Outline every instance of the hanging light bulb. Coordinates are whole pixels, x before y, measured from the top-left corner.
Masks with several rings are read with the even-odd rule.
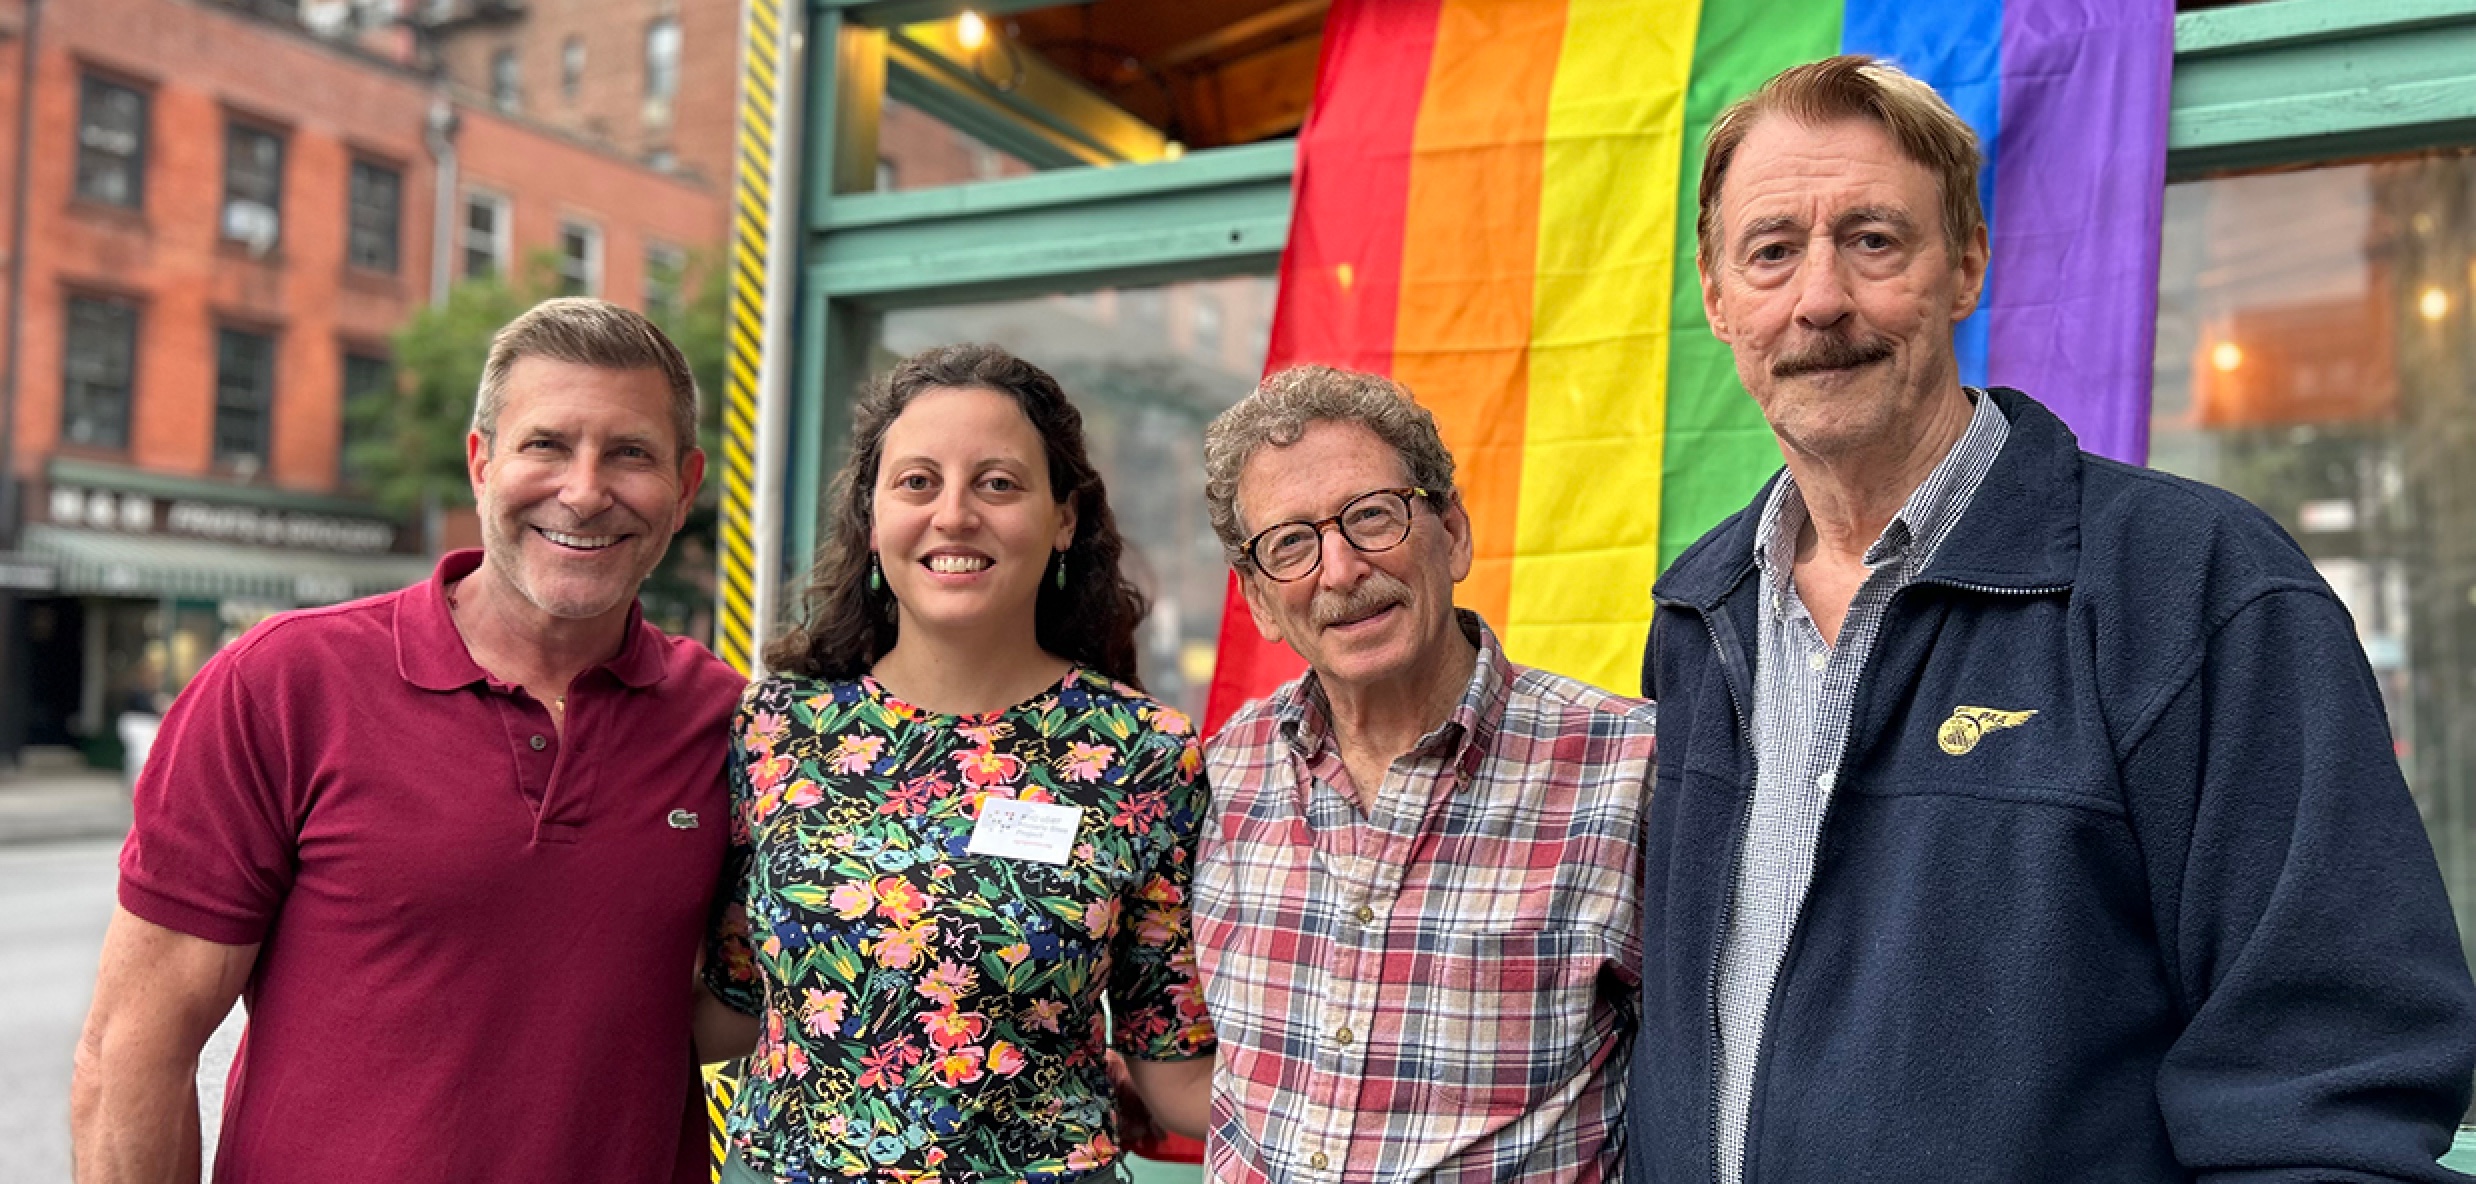
[[[2220,372],[2232,372],[2241,366],[2243,359],[2242,349],[2233,341],[2221,341],[2211,351],[2211,364]]]
[[[965,10],[957,17],[956,30],[957,40],[961,47],[969,51],[976,51],[987,43],[989,31],[986,20],[975,11]]]
[[[2450,309],[2450,296],[2441,286],[2428,286],[2422,291],[2418,303],[2418,309],[2421,316],[2429,322],[2438,322],[2447,316]]]

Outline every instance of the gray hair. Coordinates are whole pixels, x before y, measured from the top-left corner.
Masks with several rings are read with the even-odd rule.
[[[692,372],[678,347],[658,328],[638,313],[606,301],[581,296],[545,299],[509,323],[494,336],[478,388],[471,429],[492,444],[503,407],[507,375],[521,358],[535,356],[576,365],[618,370],[650,369],[661,373],[671,393],[671,420],[680,464],[698,443],[698,394]]]
[[[1455,464],[1429,411],[1418,405],[1408,390],[1385,376],[1321,365],[1301,365],[1267,376],[1252,393],[1217,417],[1207,428],[1205,443],[1206,495],[1211,523],[1233,567],[1250,567],[1236,500],[1240,476],[1249,460],[1262,448],[1294,445],[1312,422],[1324,421],[1360,424],[1390,446],[1400,460],[1411,483],[1426,490],[1439,510],[1451,503]]]

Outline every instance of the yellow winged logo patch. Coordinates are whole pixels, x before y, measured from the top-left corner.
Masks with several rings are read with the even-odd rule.
[[[1946,753],[1956,756],[1965,755],[1974,749],[1986,733],[2019,726],[2038,713],[2034,710],[2010,711],[1966,705],[1956,707],[1953,713],[1940,726],[1937,733],[1938,744]]]

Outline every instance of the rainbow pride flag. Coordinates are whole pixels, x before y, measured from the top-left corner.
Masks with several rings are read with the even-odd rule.
[[[1719,111],[1784,67],[1846,51],[1881,55],[1936,87],[1979,132],[1990,162],[1980,181],[1994,253],[1985,301],[1958,333],[1964,382],[2016,385],[2059,411],[2090,450],[2139,463],[2146,447],[2173,14],[2171,0],[1342,0],[1328,15],[1315,107],[1303,130],[1268,368],[1318,361],[1393,375],[1434,412],[1455,455],[1478,556],[1458,599],[1495,625],[1514,659],[1631,693],[1658,571],[1683,548],[1748,501],[1781,462],[1774,440],[1703,318],[1693,257],[1702,136]],[[1302,669],[1286,647],[1261,641],[1233,584],[1225,611],[1208,726]]]

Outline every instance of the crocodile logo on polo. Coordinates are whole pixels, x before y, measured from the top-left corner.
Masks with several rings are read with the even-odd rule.
[[[684,809],[673,809],[668,816],[668,824],[672,829],[687,830],[696,829],[699,825],[699,817],[697,813]]]
[[[1975,748],[1987,733],[2019,726],[2038,713],[2034,710],[2008,711],[1984,707],[1963,705],[1955,708],[1953,714],[1940,725],[1937,734],[1938,743],[1942,750],[1953,756],[1966,755]]]

